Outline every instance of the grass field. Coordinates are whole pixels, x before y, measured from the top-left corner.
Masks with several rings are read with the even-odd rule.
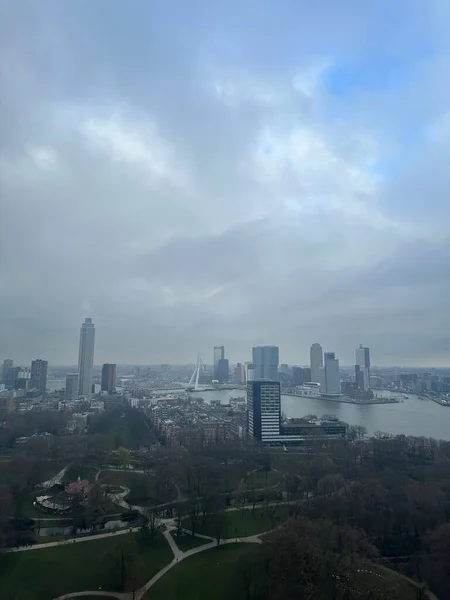
[[[143,505],[160,504],[171,501],[176,498],[176,489],[172,486],[165,488],[161,485],[159,490],[157,490],[157,480],[155,476],[151,475],[141,474],[130,471],[105,471],[100,474],[99,482],[104,484],[125,486],[130,489],[130,493],[126,496],[126,501],[132,504]]]
[[[250,509],[231,511],[222,513],[225,520],[221,534],[222,538],[244,537],[262,533],[268,531],[287,518],[289,509],[285,506],[273,507],[270,512],[262,508],[258,508],[253,511]],[[214,537],[216,530],[216,517],[207,515],[203,524],[200,516],[197,521],[196,532]],[[187,529],[191,529],[191,523],[188,517],[183,522],[183,526]]]
[[[104,539],[75,544],[70,544],[33,551],[27,551],[7,554],[0,557],[0,598],[11,600],[30,600],[30,587],[33,591],[32,596],[33,600],[49,600],[65,593],[87,590],[96,590],[100,587],[106,591],[121,591],[120,568],[122,554],[129,563],[129,571],[135,573],[138,587],[142,585],[174,558],[169,546],[162,536],[157,536],[150,546],[142,541],[141,535],[137,533],[110,537]]]
[[[246,600],[244,587],[239,572],[239,562],[247,556],[258,549],[256,544],[232,544],[203,552],[188,558],[173,568],[146,593],[145,600],[212,600],[230,600]]]
[[[188,558],[173,568],[152,587],[145,596],[145,600],[212,600],[230,600],[247,600],[246,590],[242,565],[246,558],[251,556],[258,552],[258,546],[251,544],[230,544],[198,554]],[[376,567],[372,567],[374,571],[361,573],[360,588],[361,598],[367,598],[370,590],[381,589],[393,593],[394,600],[416,600],[417,596],[414,586],[401,578],[394,572],[383,570],[378,572]]]
[[[278,471],[272,470],[267,471],[256,471],[249,474],[246,480],[242,482],[242,489],[258,489],[270,487],[277,485],[279,485],[282,480],[282,473]]]
[[[209,543],[209,540],[202,538],[196,537],[189,534],[183,534],[178,537],[176,536],[176,532],[173,531],[171,534],[175,542],[180,550],[184,552],[193,548]]]

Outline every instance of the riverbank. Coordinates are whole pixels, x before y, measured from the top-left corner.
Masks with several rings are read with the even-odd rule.
[[[304,398],[319,400],[325,400],[334,402],[351,404],[365,406],[363,405],[386,404],[398,404],[404,401],[400,398],[376,398],[364,400],[358,400],[343,396],[338,397],[324,396],[315,396],[283,392],[284,396]]]
[[[425,395],[423,395],[418,397],[420,398],[423,396],[424,399],[433,401],[434,402],[441,406],[448,407],[450,407],[450,403],[446,399],[442,399],[438,397]]]

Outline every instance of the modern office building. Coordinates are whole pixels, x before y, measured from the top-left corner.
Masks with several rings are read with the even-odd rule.
[[[79,380],[78,373],[66,374],[65,398],[66,401],[74,401],[78,399]]]
[[[324,367],[323,358],[323,351],[321,345],[317,343],[313,343],[310,349],[310,359],[311,377],[311,381],[320,383],[320,369]]]
[[[213,379],[218,379],[217,372],[219,361],[225,359],[225,350],[224,346],[214,346],[214,352],[213,359],[214,357],[213,368]]]
[[[339,362],[334,352],[326,352],[324,355],[324,365],[321,377],[322,380],[321,385],[321,393],[323,394],[336,396],[340,395],[340,375]],[[324,383],[324,389],[322,389],[322,383]]]
[[[47,384],[47,378],[48,362],[40,359],[32,360],[31,367],[31,378],[30,387],[37,389],[43,394],[45,392]]]
[[[259,442],[274,445],[296,445],[308,443],[309,439],[315,440],[343,436],[346,432],[345,426],[339,423],[323,421],[319,423],[298,419],[282,422],[281,413],[281,404],[280,385],[279,381],[259,380],[247,382],[247,434]]]
[[[2,383],[6,384],[8,370],[13,368],[13,360],[11,359],[6,359],[3,361],[2,372]]]
[[[229,363],[228,359],[222,358],[218,361],[216,372],[215,375],[215,379],[219,381],[220,384],[229,380]]]
[[[24,374],[24,368],[19,366],[20,367],[12,367],[8,368],[6,372],[5,385],[7,389],[16,389],[18,380],[24,378],[20,376]],[[22,389],[24,388],[19,388]]]
[[[258,441],[267,442],[277,441],[280,432],[281,418],[281,404],[280,383],[277,381],[263,380],[256,380],[247,382],[247,430],[249,435]]]
[[[78,366],[78,371],[79,383],[78,392],[80,396],[90,397],[92,385],[92,376],[94,356],[95,332],[95,327],[91,318],[86,318],[80,329],[79,357]]]
[[[236,382],[241,384],[245,383],[246,379],[245,371],[245,367],[242,363],[237,363],[235,368],[234,371],[234,378]]]
[[[293,383],[297,386],[312,381],[311,374],[311,368],[305,368],[294,366],[292,369]]]
[[[360,390],[367,391],[370,387],[370,352],[368,347],[364,347],[360,344],[359,348],[355,349],[355,378],[357,386]]]
[[[268,379],[276,382],[279,378],[278,376],[279,356],[279,348],[276,346],[259,346],[253,347],[252,354],[252,360],[254,367],[254,374],[255,380],[262,379]]]
[[[116,384],[116,364],[111,364],[107,363],[102,366],[101,381],[101,391],[105,391],[111,394],[115,390]]]

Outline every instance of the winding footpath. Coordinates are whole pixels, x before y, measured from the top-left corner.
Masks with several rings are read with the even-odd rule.
[[[59,596],[52,600],[69,600],[88,596],[102,598],[114,598],[118,600],[143,600],[146,593],[154,585],[175,566],[185,559],[197,554],[225,545],[243,543],[262,544],[261,537],[270,532],[265,532],[255,535],[217,540],[213,537],[197,533],[193,536],[206,540],[204,544],[185,551],[180,550],[172,533],[177,529],[174,518],[157,519],[158,524],[165,527],[163,534],[173,554],[172,561],[165,566],[140,588],[132,592],[108,592],[100,589],[88,591],[73,592]],[[115,530],[105,533],[77,537],[70,539],[16,548],[7,549],[7,552],[18,552],[39,550],[45,548],[85,542],[139,531],[142,527],[133,527],[121,530]],[[147,507],[129,504],[124,500],[130,490],[124,486],[120,486],[122,491],[111,495],[112,502],[126,509],[131,509],[143,513]],[[41,486],[57,483],[64,477],[67,466],[54,477]],[[225,512],[232,511],[253,509],[252,504],[241,507],[228,507]],[[396,573],[401,577],[420,590],[420,584],[402,574]],[[296,503],[294,501],[271,502],[264,506],[276,506]],[[429,600],[438,600],[431,591],[425,590],[426,595]],[[392,570],[387,567],[376,564],[377,569],[392,573]],[[98,481],[101,470],[114,470],[112,469],[98,469],[94,481]],[[186,533],[192,534],[190,530],[182,529]]]
[[[232,538],[220,540],[219,545],[213,537],[200,534],[195,534],[195,536],[209,541],[203,545],[195,547],[185,552],[179,549],[172,534],[176,529],[173,519],[171,519],[166,522],[166,529],[163,534],[167,541],[173,553],[173,560],[169,563],[140,588],[134,592],[120,593],[122,592],[85,591],[66,594],[53,599],[56,600],[68,600],[85,596],[92,596],[116,598],[119,600],[142,600],[149,589],[170,570],[182,561],[194,555],[223,545],[241,543],[262,543],[259,536],[265,533],[239,538]]]

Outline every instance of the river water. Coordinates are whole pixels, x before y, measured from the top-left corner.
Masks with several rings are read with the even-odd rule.
[[[345,422],[366,427],[370,436],[376,431],[381,431],[389,433],[431,437],[450,441],[450,407],[444,407],[430,400],[422,400],[416,395],[408,394],[408,398],[397,404],[383,404],[359,405],[338,402],[317,398],[295,397],[282,395],[282,412],[289,418],[301,417],[311,413],[320,417],[324,415],[334,415]],[[205,392],[199,391],[192,394],[204,398],[206,402],[216,399],[224,404],[228,403],[230,397],[245,396],[245,390],[234,390],[212,391]],[[392,392],[388,392],[384,395],[392,396]]]
[[[377,430],[390,433],[431,437],[450,441],[450,407],[444,407],[430,400],[423,400],[413,394],[408,394],[408,398],[397,404],[358,405],[338,402],[317,398],[295,397],[282,395],[282,410],[287,418],[301,417],[311,413],[320,417],[324,415],[334,415],[346,423],[365,426],[370,436]],[[227,404],[231,397],[242,396],[246,394],[245,390],[237,389],[233,390],[209,391],[194,391],[193,395],[201,397],[208,403],[214,399],[219,400],[223,404]],[[48,381],[48,387],[52,389],[59,389],[65,385],[65,380]],[[161,390],[161,393],[179,392],[182,390]],[[376,392],[384,395],[393,396],[391,392]]]

